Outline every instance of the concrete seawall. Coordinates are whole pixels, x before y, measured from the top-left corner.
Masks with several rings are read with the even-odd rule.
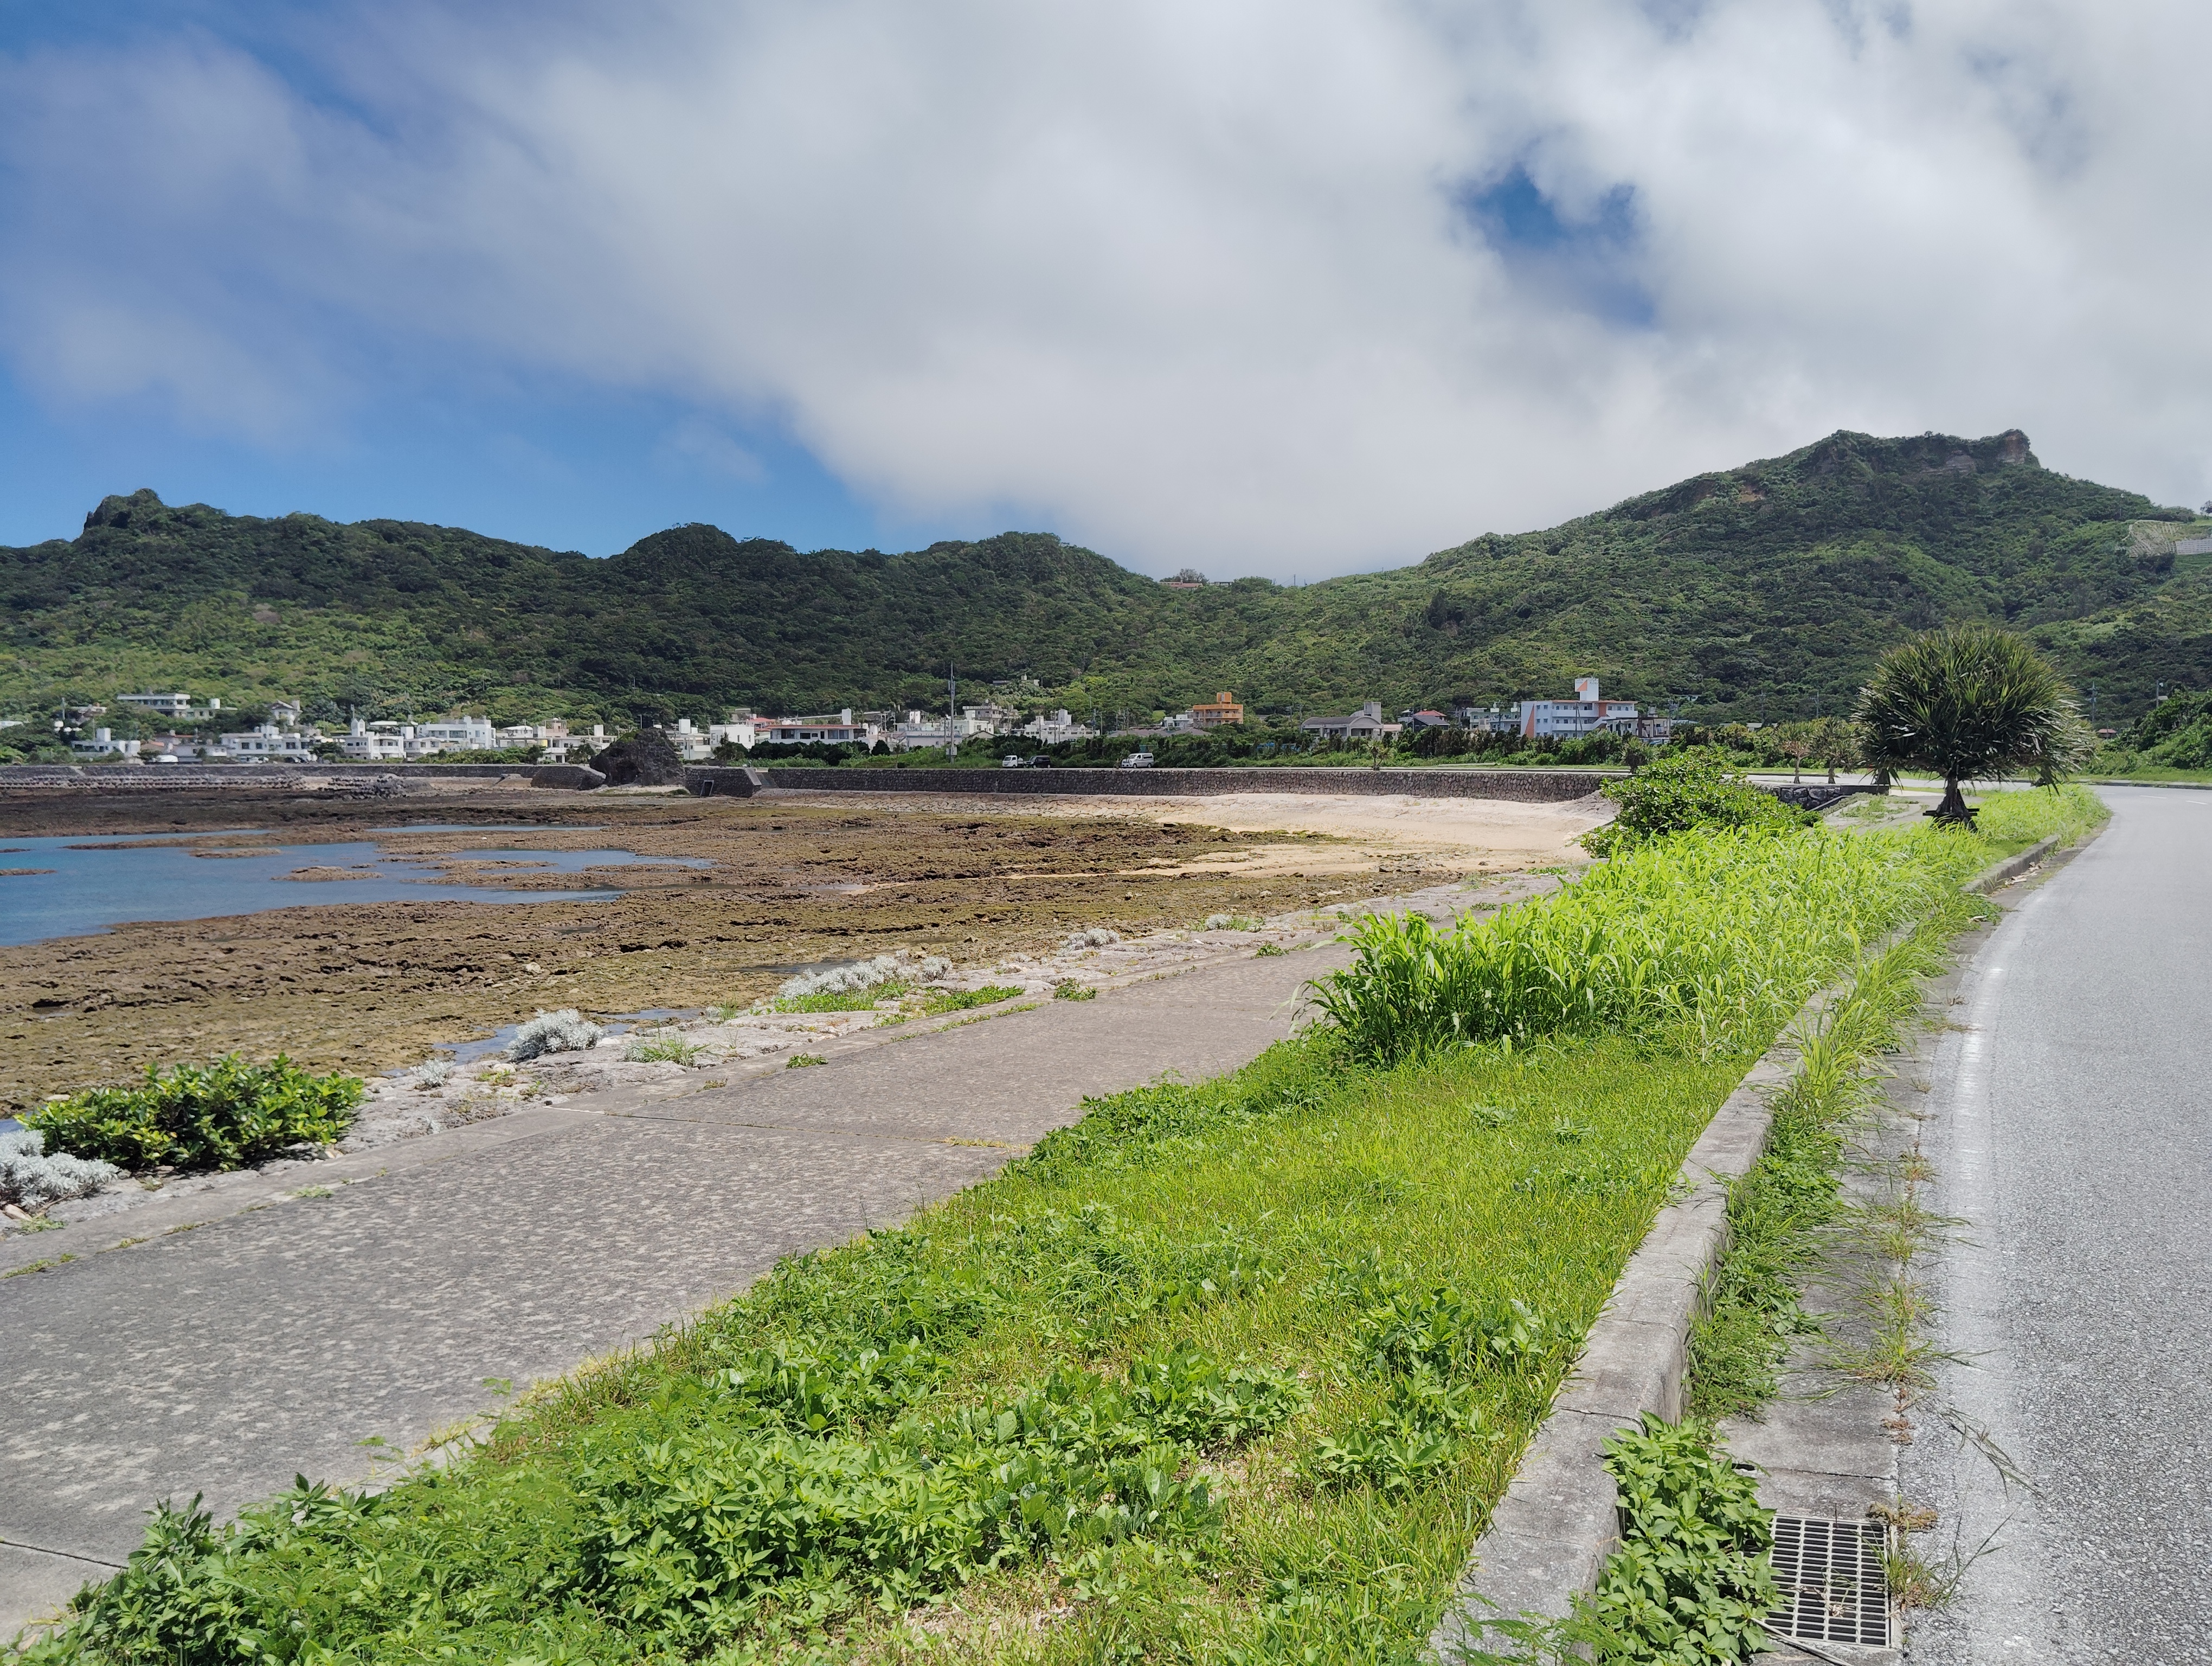
[[[100,793],[165,789],[244,787],[270,790],[341,783],[372,784],[380,781],[523,778],[536,787],[586,791],[605,784],[603,774],[578,764],[325,763],[304,763],[38,764],[0,766],[0,793],[16,790],[57,790]]]
[[[702,766],[685,769],[685,784],[695,795],[750,796],[764,787],[789,790],[953,793],[1024,796],[1057,794],[1152,796],[1201,796],[1235,793],[1268,793],[1322,795],[1401,794],[1426,798],[1470,798],[1552,803],[1587,797],[1626,772],[1558,769],[1383,769],[1296,767],[1187,769],[893,769],[838,767],[811,769]]]

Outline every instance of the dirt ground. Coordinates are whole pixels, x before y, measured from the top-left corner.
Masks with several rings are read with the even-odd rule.
[[[520,890],[611,888],[617,900],[508,908],[421,900],[348,905],[343,884],[301,887],[329,901],[211,921],[128,924],[107,933],[0,949],[0,1105],[19,1110],[48,1095],[229,1049],[366,1073],[419,1061],[434,1044],[482,1036],[543,1008],[573,1006],[598,1015],[753,1001],[799,966],[904,948],[969,962],[1046,948],[1078,925],[1140,932],[1192,925],[1217,912],[1270,914],[1406,886],[1404,882],[1553,864],[1571,857],[1574,836],[1603,818],[1586,806],[1231,795],[1208,800],[999,801],[785,794],[746,800],[537,791],[486,784],[392,798],[181,789],[108,797],[27,793],[0,798],[0,836],[136,832],[162,838],[248,826],[286,844],[356,839],[399,821],[533,824],[516,845],[704,858],[708,868],[619,867],[561,876],[456,862],[453,879]],[[484,844],[483,834],[382,836],[386,852],[428,857]],[[210,845],[249,849],[256,839],[228,835]]]

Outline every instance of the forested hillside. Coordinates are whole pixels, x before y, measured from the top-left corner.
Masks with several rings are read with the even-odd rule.
[[[797,550],[699,525],[669,528],[604,561],[412,522],[236,518],[203,505],[169,508],[147,490],[103,501],[76,538],[0,551],[0,711],[10,714],[157,686],[244,704],[283,694],[383,716],[467,705],[509,721],[556,714],[619,721],[705,714],[729,704],[797,710],[940,701],[948,665],[966,684],[1033,678],[1027,697],[1135,716],[1231,688],[1263,712],[1563,693],[1573,675],[1595,673],[1622,696],[1689,703],[1698,715],[1780,719],[1838,709],[1887,645],[1939,620],[1990,617],[2032,630],[2117,718],[2147,705],[2154,685],[2212,683],[2212,597],[2200,558],[2173,555],[2195,518],[2130,493],[2045,471],[2017,432],[1979,441],[1836,435],[1790,455],[1692,479],[1540,532],[1484,536],[1406,568],[1289,589],[1260,580],[1170,589],[1045,533],[1015,533],[902,554]]]

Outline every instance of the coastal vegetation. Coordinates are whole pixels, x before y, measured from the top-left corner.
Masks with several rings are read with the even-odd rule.
[[[2132,494],[2043,470],[2016,432],[1982,440],[1837,434],[1791,453],[1692,478],[1542,531],[1485,534],[1406,567],[1290,587],[1259,579],[1171,588],[1048,534],[1016,532],[907,552],[814,550],[692,525],[665,529],[603,561],[418,523],[236,517],[139,493],[103,500],[76,537],[0,552],[0,713],[21,716],[143,688],[183,688],[248,713],[278,695],[303,698],[312,718],[400,717],[465,704],[508,723],[558,715],[627,727],[744,704],[771,712],[938,705],[948,672],[1025,706],[1066,705],[1080,718],[1139,721],[1233,686],[1258,722],[1284,723],[1376,697],[1388,708],[1562,695],[1574,675],[1601,674],[1609,693],[1704,717],[1783,722],[1843,713],[1882,652],[1911,631],[1967,619],[2024,630],[2112,718],[2143,710],[2158,686],[2212,686],[2212,599],[2202,557],[2175,553],[2194,518]]]
[[[108,1163],[132,1173],[166,1169],[233,1170],[301,1148],[326,1146],[344,1133],[363,1094],[359,1078],[307,1072],[282,1055],[267,1063],[253,1063],[233,1053],[204,1066],[147,1067],[143,1081],[130,1086],[97,1087],[50,1099],[20,1119],[43,1138],[47,1152]]]
[[[1555,892],[1439,933],[1378,921],[1355,928],[1353,967],[1322,985],[1330,1019],[1223,1079],[1115,1094],[996,1176],[891,1231],[787,1262],[759,1286],[639,1350],[539,1389],[435,1463],[367,1493],[307,1484],[222,1526],[191,1502],[161,1511],[129,1569],[82,1598],[76,1623],[30,1653],[33,1662],[708,1659],[1413,1661],[1528,1437],[1706,1120],[1808,993],[1850,970],[1881,933],[1940,916],[1963,876],[2084,812],[2070,791],[1996,794],[1976,830],[1698,826],[1644,839]],[[1655,1521],[1686,1499],[1708,1500],[1729,1541],[1698,1578],[1747,1607],[1741,1561],[1760,1525],[1691,1438],[1652,1431],[1615,1458]],[[1669,1645],[1638,1571],[1618,1566],[1610,1658],[1656,1661]]]

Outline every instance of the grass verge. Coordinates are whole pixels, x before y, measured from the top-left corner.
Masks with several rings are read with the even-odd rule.
[[[552,1387],[461,1462],[367,1498],[307,1488],[220,1530],[186,1509],[160,1518],[143,1558],[38,1659],[246,1658],[245,1640],[281,1659],[433,1657],[824,1657],[1413,1659],[1559,1376],[1735,1071],[1602,1040],[1461,1057],[1346,1078],[1322,1043],[1285,1044],[1230,1079],[1116,1096],[1004,1174],[892,1232],[787,1264],[757,1289],[635,1356]]]
[[[1847,987],[1794,1037],[1801,1049],[1800,1068],[1776,1099],[1765,1151],[1730,1192],[1729,1247],[1711,1278],[1706,1310],[1692,1329],[1685,1398],[1690,1415],[1709,1419],[1753,1414],[1777,1392],[1781,1365],[1797,1338],[1819,1334],[1820,1326],[1798,1304],[1802,1278],[1847,1219],[1839,1183],[1852,1129],[1878,1095],[1882,1055],[1895,1051],[1900,1030],[1919,1008],[1921,979],[1942,969],[1951,938],[1989,914],[1989,903],[1952,890],[1936,897],[1911,933],[1858,966]],[[1999,860],[2054,835],[2070,844],[2101,824],[2110,813],[2087,788],[2070,787],[2057,790],[1993,794],[1980,804],[1975,843],[1986,860]],[[1917,1307],[1902,1285],[1875,1314],[1881,1348],[1903,1361],[1919,1350]],[[1883,1221],[1872,1217],[1856,1223],[1862,1231],[1882,1231]],[[1907,1175],[1902,1197],[1917,1196],[1917,1180]]]

